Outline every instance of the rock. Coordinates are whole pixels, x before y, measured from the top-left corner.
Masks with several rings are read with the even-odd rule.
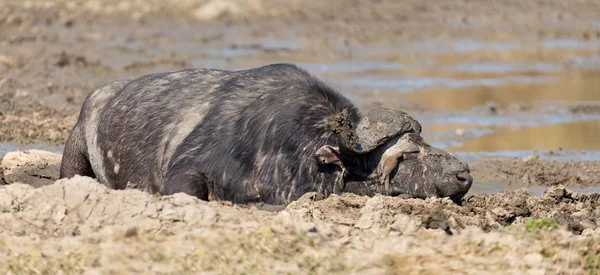
[[[217,19],[229,16],[234,17],[238,16],[242,13],[242,9],[236,3],[232,1],[222,0],[213,0],[201,6],[193,12],[194,17],[199,20],[204,21],[208,21]]]
[[[527,163],[531,163],[539,159],[539,156],[537,155],[530,155],[528,156],[524,158],[523,157],[523,161]]]
[[[364,215],[358,220],[354,226],[359,229],[367,229],[371,228],[374,222],[373,220],[373,216],[369,215]]]
[[[4,170],[4,178],[7,184],[9,184],[18,182],[27,184],[37,188],[46,185],[51,184],[58,179],[60,166],[62,155],[55,153],[39,150],[26,150],[22,151],[10,152],[5,155],[0,164],[0,170]]]

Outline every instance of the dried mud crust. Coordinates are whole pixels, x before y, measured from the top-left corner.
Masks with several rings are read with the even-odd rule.
[[[328,126],[333,132],[342,137],[342,139],[346,141],[348,147],[353,148],[359,141],[355,131],[356,131],[355,126],[352,122],[349,117],[348,110],[344,109],[339,113],[330,117],[329,116],[327,120]]]
[[[471,168],[474,177],[487,181],[511,182],[516,181],[524,185],[551,186],[555,186],[560,184],[571,187],[591,187],[600,185],[600,161],[566,161],[546,160],[533,156],[522,159],[515,158],[505,159],[484,159],[475,161],[469,164]]]
[[[39,187],[50,184],[59,179],[59,172],[62,155],[60,154],[37,150],[26,150],[22,151],[10,152],[0,159],[0,185],[3,182],[17,182],[27,184],[34,187]]]
[[[511,192],[502,192],[492,195],[472,195],[464,198],[457,204],[448,199],[404,199],[385,196],[361,197],[349,194],[323,199],[322,195],[315,193],[307,193],[300,200],[293,202],[285,207],[288,212],[308,220],[321,220],[363,228],[369,228],[378,224],[394,225],[396,213],[419,218],[423,227],[443,229],[449,233],[458,232],[468,226],[475,226],[485,231],[495,230],[514,223],[521,223],[523,219],[547,217],[555,219],[558,223],[567,227],[576,234],[596,229],[596,222],[600,222],[598,209],[600,194],[582,194],[569,191],[564,185],[557,184],[546,191],[542,197],[532,196],[525,188]],[[10,184],[25,184],[35,188],[25,188],[33,192],[42,192],[50,186],[56,186],[62,154],[53,153],[40,150],[26,150],[7,153],[0,162],[0,169],[4,174],[4,179]],[[256,209],[276,211],[282,210],[284,206],[255,205]],[[3,204],[21,209],[21,206],[14,206],[15,201]],[[523,162],[528,163],[541,160],[530,158]],[[114,190],[102,189],[110,193],[123,194]],[[77,184],[89,178],[78,177]],[[375,215],[365,215],[366,211]],[[90,185],[95,180],[89,179]],[[480,171],[477,167],[471,169]],[[35,187],[44,187],[36,190]],[[490,178],[495,175],[490,173]],[[500,165],[496,169],[504,167]]]
[[[179,274],[186,272],[210,271],[220,273],[258,272],[295,273],[300,272],[382,274],[392,272],[444,272],[461,269],[468,274],[500,274],[497,270],[516,273],[527,271],[579,272],[598,268],[600,247],[595,221],[598,215],[598,196],[573,193],[562,187],[552,188],[541,197],[532,197],[524,191],[470,197],[461,207],[445,199],[404,199],[379,196],[371,198],[345,194],[324,199],[310,192],[281,211],[263,211],[252,205],[233,205],[223,202],[206,202],[183,194],[161,197],[136,190],[110,190],[89,178],[77,176],[39,188],[17,183],[0,187],[0,255],[3,260],[0,271],[53,273],[58,272],[161,272]],[[535,225],[528,218],[551,217],[549,221]]]
[[[304,199],[291,203],[286,210],[291,213],[309,220],[318,220],[351,225],[357,228],[365,229],[374,228],[385,228],[399,232],[415,230],[421,228],[441,229],[450,234],[460,233],[464,228],[475,226],[487,232],[501,229],[508,225],[524,223],[527,219],[547,217],[566,227],[575,234],[595,235],[600,212],[598,209],[600,194],[584,194],[571,192],[563,186],[549,188],[541,197],[533,196],[525,189],[509,192],[502,192],[492,195],[473,195],[466,198],[458,205],[447,199],[406,199],[383,196],[376,196],[372,198],[360,197],[350,194],[331,197],[325,200],[315,201]],[[412,221],[414,228],[408,228],[408,219]],[[308,194],[304,197],[314,196],[314,194]]]

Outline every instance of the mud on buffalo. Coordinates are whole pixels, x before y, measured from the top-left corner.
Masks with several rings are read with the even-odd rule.
[[[205,200],[227,200],[236,203],[261,202],[272,204],[286,204],[309,192],[317,192],[327,196],[333,193],[347,192],[370,196],[377,194],[400,195],[417,198],[438,197],[462,198],[471,187],[472,181],[468,165],[446,152],[429,145],[421,139],[421,125],[406,113],[391,109],[377,108],[362,114],[353,103],[325,83],[293,64],[274,64],[246,70],[232,71],[212,69],[194,69],[152,74],[133,79],[112,81],[93,90],[84,101],[78,120],[66,143],[60,170],[60,179],[76,175],[89,176],[114,189],[137,188],[164,195],[183,192]]]

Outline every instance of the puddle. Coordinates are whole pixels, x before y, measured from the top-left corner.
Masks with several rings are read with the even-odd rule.
[[[354,72],[366,72],[386,70],[400,70],[406,67],[402,63],[398,62],[376,61],[371,61],[367,60],[361,61],[353,61],[348,60],[344,61],[335,62],[317,63],[308,63],[300,62],[296,63],[296,64],[310,72],[315,74],[320,73],[333,74],[337,73]]]
[[[539,196],[543,194],[543,192],[549,187],[539,186],[525,186],[514,184],[509,184],[500,186],[484,183],[474,181],[471,188],[466,196],[472,195],[483,194],[489,194],[489,195],[498,193],[504,191],[514,191],[523,188],[527,189],[532,195]],[[600,190],[600,186],[598,189]]]
[[[546,72],[555,72],[560,70],[561,66],[555,64],[538,62],[540,63],[526,63],[518,62],[514,63],[508,62],[464,62],[451,67],[452,70],[462,72],[472,72],[477,73],[481,72],[492,73],[500,73],[523,72],[531,71]]]
[[[584,57],[575,57],[570,60],[568,66],[574,69],[583,70],[600,70],[600,56],[588,56]]]
[[[446,149],[453,151],[474,152],[504,151],[527,150],[552,150],[558,148],[584,150],[600,150],[600,120],[593,120],[562,124],[557,124],[523,128],[505,128],[488,135],[484,135],[475,139],[464,142],[462,145]]]
[[[467,162],[471,162],[485,158],[519,158],[523,159],[529,156],[536,155],[542,159],[556,161],[600,161],[600,150],[576,150],[572,149],[554,150],[520,150],[498,151],[490,151],[468,152],[456,151],[450,148],[452,154]]]
[[[490,42],[485,41],[467,40],[461,40],[455,42],[453,46],[454,50],[458,52],[483,51],[481,50],[505,51],[515,50],[519,48],[519,44],[515,43]]]
[[[0,160],[3,158],[6,153],[19,150],[23,150],[36,149],[48,151],[58,153],[62,153],[64,146],[54,146],[43,144],[34,144],[22,146],[23,145],[18,145],[7,143],[0,143]]]
[[[431,145],[438,148],[444,149],[448,147],[453,147],[461,145],[466,140],[470,140],[493,133],[495,130],[488,128],[476,128],[472,125],[450,124],[440,124],[436,125],[423,125],[422,137]]]
[[[498,193],[502,191],[512,191],[517,190],[523,188],[527,189],[532,195],[537,196],[541,196],[546,191],[548,187],[540,186],[524,186],[513,184],[515,185],[499,186],[477,182],[473,182],[472,187],[466,195],[467,196],[479,194],[489,194],[489,195]],[[600,193],[600,186],[596,187],[580,188],[567,188],[574,192],[589,194],[594,193]]]
[[[497,115],[487,115],[468,113],[457,113],[453,112],[443,113],[433,113],[418,114],[412,115],[425,127],[431,124],[467,124],[479,126],[496,127],[529,127],[545,125],[561,124],[596,120],[600,120],[600,113],[593,113],[589,114],[583,113],[572,113],[564,109],[552,112],[548,111],[532,112],[517,112],[503,116]]]
[[[565,73],[556,78],[551,82],[540,81],[532,82],[534,81],[515,83],[499,83],[504,85],[489,85],[489,83],[478,87],[468,87],[464,89],[431,89],[418,93],[410,93],[398,94],[397,96],[403,99],[415,102],[432,109],[441,110],[469,110],[476,106],[482,105],[488,102],[493,102],[500,106],[507,105],[514,102],[525,103],[530,103],[541,100],[578,101],[596,101],[600,100],[600,75],[596,74],[572,73]]]
[[[600,48],[600,41],[587,41],[571,39],[554,39],[552,40],[547,40],[542,42],[542,46],[551,49],[581,49],[592,50]]]
[[[375,90],[388,92],[403,93],[409,93],[421,91],[435,87],[442,87],[455,89],[460,88],[491,86],[496,86],[514,83],[542,83],[555,80],[554,78],[545,76],[509,76],[493,78],[465,79],[428,77],[424,76],[380,76],[371,75],[367,76],[355,76],[351,78],[337,79],[331,79],[333,83],[340,86],[349,91],[358,89],[363,90]],[[415,100],[415,98],[407,95],[405,98],[418,102],[425,99],[425,95]],[[431,99],[432,94],[428,94],[426,98]],[[454,94],[446,92],[448,95]]]
[[[426,40],[424,41],[417,41],[401,47],[378,46],[374,47],[363,47],[353,48],[353,52],[363,55],[378,55],[396,53],[405,53],[409,51],[424,52],[431,54],[466,53],[476,51],[495,51],[502,52],[516,50],[521,46],[516,43],[510,43],[490,41],[468,40],[459,40],[449,43],[445,41]]]

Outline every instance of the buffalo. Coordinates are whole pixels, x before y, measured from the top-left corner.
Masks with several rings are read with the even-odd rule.
[[[446,152],[424,142],[421,137],[421,124],[404,112],[379,107],[362,114],[353,103],[325,83],[294,64],[272,64],[256,68],[234,71],[211,69],[193,69],[151,74],[134,79],[113,81],[96,88],[85,99],[76,124],[67,140],[60,169],[60,179],[76,175],[89,176],[114,189],[136,188],[163,195],[181,192],[206,200],[226,200],[235,203],[260,202],[270,204],[287,204],[308,192],[317,192],[327,196],[344,192],[370,196],[381,194],[418,198],[443,197],[459,200],[469,191],[472,181],[468,165]]]

